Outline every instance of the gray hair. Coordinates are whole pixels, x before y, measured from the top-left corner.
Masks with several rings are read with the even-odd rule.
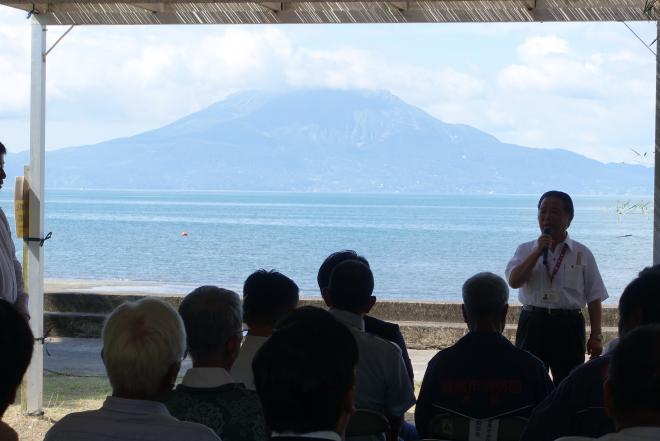
[[[188,350],[193,359],[206,355],[216,355],[225,356],[225,344],[231,337],[239,334],[242,329],[242,309],[239,296],[232,291],[214,286],[201,286],[186,296],[179,307],[179,313],[183,320],[186,329]]]
[[[464,304],[467,311],[470,315],[481,316],[488,316],[498,314],[508,302],[509,296],[509,289],[507,283],[499,276],[490,272],[481,272],[469,278],[464,284],[462,290],[462,295]]]
[[[185,333],[182,321],[172,306],[160,300],[152,298],[146,298],[136,302],[127,302],[116,308],[107,319],[102,332],[103,346],[103,358],[109,380],[114,392],[128,393],[136,397],[150,397],[157,393],[172,364],[180,362],[185,354]]]

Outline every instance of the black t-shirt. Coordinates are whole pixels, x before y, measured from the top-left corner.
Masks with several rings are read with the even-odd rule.
[[[436,414],[448,412],[463,415],[472,419],[484,419],[507,415],[529,416],[533,407],[542,401],[554,388],[544,365],[539,359],[526,351],[517,348],[502,335],[494,332],[470,332],[454,345],[440,352],[429,362],[420,392],[415,411],[416,426],[420,437],[425,437],[431,420]]]

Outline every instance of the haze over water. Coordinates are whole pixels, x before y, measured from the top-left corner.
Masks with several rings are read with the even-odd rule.
[[[95,279],[112,280],[157,282],[159,292],[184,294],[199,284],[216,284],[240,291],[244,278],[257,268],[276,268],[294,279],[306,296],[317,296],[316,275],[319,265],[330,252],[347,248],[355,249],[369,259],[376,279],[375,293],[379,298],[433,301],[459,301],[461,285],[466,278],[479,271],[492,271],[503,276],[505,266],[518,244],[537,237],[536,204],[538,196],[480,196],[219,192],[58,190],[47,192],[45,232],[53,231],[53,238],[46,243],[45,278],[50,279]],[[573,238],[589,246],[594,253],[610,295],[608,302],[616,302],[625,285],[652,260],[652,212],[618,215],[616,209],[625,201],[652,201],[651,197],[575,196],[576,215],[569,232]],[[5,190],[0,202],[14,231],[15,227],[11,191]],[[20,260],[22,243],[15,241]]]

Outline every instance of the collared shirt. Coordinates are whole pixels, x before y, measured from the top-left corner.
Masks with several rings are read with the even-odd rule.
[[[493,332],[469,332],[454,345],[441,351],[432,358],[428,365],[420,391],[415,411],[415,419],[418,435],[422,438],[430,436],[429,425],[435,415],[448,412],[461,415],[471,419],[484,419],[495,418],[506,415],[519,416],[528,416],[533,408],[553,390],[553,384],[542,362],[530,353],[515,347],[512,343],[499,333]]]
[[[323,439],[333,441],[341,441],[341,438],[339,434],[333,431],[318,431],[302,433],[286,432],[280,432],[272,431],[272,437],[275,438],[279,437],[296,438],[308,438]]]
[[[221,439],[210,429],[200,424],[180,421],[172,417],[163,403],[151,401],[126,399],[109,396],[99,410],[72,413],[64,417],[51,428],[46,435],[44,441],[173,441],[177,440],[216,441]]]
[[[361,316],[347,311],[331,308],[330,312],[338,321],[346,325],[356,340],[359,356],[356,372],[355,397],[355,404],[357,408],[375,410],[386,415],[401,416],[415,403],[415,396],[401,355],[401,351],[397,345],[373,335],[364,332],[364,322]]]
[[[414,372],[405,341],[398,324],[388,322],[365,314],[364,319],[365,332],[372,334],[395,344],[401,349],[402,357],[408,373],[411,382],[414,386]]]
[[[268,337],[256,336],[248,334],[243,340],[238,357],[234,363],[230,372],[235,381],[242,383],[250,390],[256,390],[254,381],[254,377],[252,369],[252,362],[256,353],[265,342],[267,341]]]
[[[183,378],[181,384],[182,384],[188,387],[199,388],[212,388],[219,387],[226,384],[235,382],[231,375],[224,368],[205,367],[200,368],[194,368],[188,369]]]
[[[631,427],[629,428],[623,429],[615,433],[608,434],[599,438],[575,437],[566,437],[560,438],[556,441],[595,441],[593,440],[602,441],[656,441],[660,439],[660,427]]]
[[[557,389],[553,392],[535,408],[521,437],[521,441],[552,441],[563,436],[588,436],[597,437],[614,431],[614,423],[606,413],[604,405],[603,385],[607,377],[612,353],[594,359],[574,369],[560,384]]]
[[[0,297],[12,304],[14,304],[21,314],[28,315],[28,295],[24,292],[22,272],[22,268],[20,263],[16,258],[16,253],[11,234],[10,226],[4,213],[0,208]]]
[[[591,301],[608,299],[608,295],[594,257],[590,250],[582,244],[567,236],[564,242],[557,244],[554,251],[548,249],[548,263],[547,268],[539,258],[529,278],[518,290],[519,300],[522,304],[540,307],[563,309],[581,309]],[[527,258],[538,244],[535,240],[520,245],[506,267],[505,273],[508,280],[513,269]],[[548,271],[552,274],[565,244],[567,249],[562,262],[551,284]],[[548,292],[557,293],[556,296],[546,296]]]

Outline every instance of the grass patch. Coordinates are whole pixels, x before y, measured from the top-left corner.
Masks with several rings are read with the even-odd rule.
[[[110,394],[111,389],[107,378],[103,377],[69,377],[51,374],[47,373],[44,377],[44,408],[52,410],[64,410],[66,414],[75,411],[94,409],[100,407],[106,396]]]
[[[46,433],[54,423],[69,413],[100,408],[105,398],[110,392],[110,386],[106,377],[69,377],[47,373],[44,376],[44,415],[38,417],[24,416],[21,411],[20,398],[8,409],[3,418],[19,435],[19,439],[23,441],[42,441]]]

